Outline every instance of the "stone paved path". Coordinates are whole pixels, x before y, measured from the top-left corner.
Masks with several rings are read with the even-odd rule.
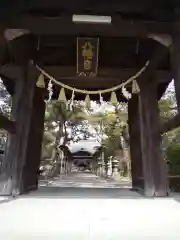
[[[145,198],[138,194],[127,189],[111,188],[83,188],[59,187],[54,182],[54,186],[43,186],[37,191],[15,199],[6,199],[0,198],[0,239],[3,240],[92,240],[144,240],[146,239],[175,240],[180,240],[180,195],[174,195],[168,198],[150,199]]]
[[[41,186],[46,185],[52,186],[67,187],[73,187],[92,188],[129,188],[132,186],[131,185],[130,181],[115,181],[111,179],[109,179],[101,178],[91,173],[78,172],[74,172],[67,175],[61,176],[55,179],[56,180],[46,181],[41,181]]]

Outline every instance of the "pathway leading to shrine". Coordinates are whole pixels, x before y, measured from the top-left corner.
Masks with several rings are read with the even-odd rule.
[[[180,220],[180,194],[174,195],[168,198],[159,198],[151,199],[145,198],[141,195],[126,188],[105,188],[110,182],[102,182],[102,179],[96,178],[92,175],[76,174],[61,179],[40,187],[38,191],[13,199],[0,198],[0,239],[3,240],[60,240],[129,240],[159,239],[164,240],[180,240],[179,224]],[[88,187],[72,187],[71,184],[72,177],[77,186],[82,179],[86,179]],[[89,187],[89,182],[93,183],[94,187],[97,182],[97,187],[93,188]],[[99,183],[103,184],[104,188],[99,188]]]
[[[53,180],[48,180],[40,181],[40,185],[43,186],[49,186],[56,187],[54,186],[63,187],[71,187],[90,188],[129,188],[131,187],[131,183],[130,181],[125,179],[117,181],[114,180],[110,178],[103,178],[95,175],[90,172],[73,172],[66,175],[61,175]]]

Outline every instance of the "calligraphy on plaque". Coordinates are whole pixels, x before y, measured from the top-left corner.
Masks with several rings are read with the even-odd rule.
[[[77,38],[77,75],[80,76],[95,76],[97,75],[98,67],[98,63],[99,45],[99,39],[97,38]]]

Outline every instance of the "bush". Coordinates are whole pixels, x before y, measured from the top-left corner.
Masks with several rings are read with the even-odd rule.
[[[180,143],[173,143],[167,148],[166,153],[166,155],[169,167],[169,174],[172,175],[180,175]]]

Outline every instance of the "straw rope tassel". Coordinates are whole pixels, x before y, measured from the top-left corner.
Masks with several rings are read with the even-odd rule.
[[[139,93],[140,91],[140,89],[136,80],[133,80],[132,83],[132,93],[135,94]]]
[[[66,103],[67,102],[67,98],[66,97],[64,88],[61,88],[58,99],[59,102],[62,102]]]
[[[41,73],[38,78],[36,84],[37,87],[40,88],[45,88],[45,86],[44,75]]]
[[[114,105],[116,105],[118,102],[117,97],[115,92],[113,91],[111,94],[110,102]]]
[[[89,109],[91,107],[90,96],[88,95],[86,95],[85,102],[85,107]]]

